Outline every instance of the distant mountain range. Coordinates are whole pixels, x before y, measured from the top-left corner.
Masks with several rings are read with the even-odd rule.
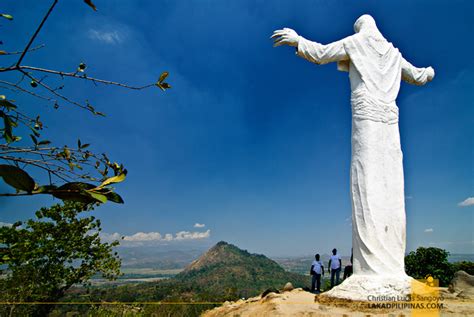
[[[123,247],[121,246],[116,248],[122,261],[122,268],[150,268],[167,270],[165,269],[181,269],[185,267],[194,260],[196,259],[207,250],[207,248],[197,246],[185,249],[180,249],[166,248],[162,246],[158,247],[148,246]]]
[[[122,260],[122,267],[126,269],[132,268],[139,269],[145,268],[165,270],[176,269],[183,269],[209,249],[212,245],[192,245],[184,248],[173,245],[167,246],[134,246],[133,247],[121,246],[116,248]],[[314,259],[314,255],[309,255],[305,256],[286,256],[272,257],[273,260],[283,267],[287,271],[296,273],[305,274],[309,271],[311,264]],[[474,262],[474,254],[451,254],[448,258],[450,262],[469,261]],[[328,265],[329,255],[322,253],[321,258],[324,264]],[[342,256],[343,267],[349,263],[350,256]]]

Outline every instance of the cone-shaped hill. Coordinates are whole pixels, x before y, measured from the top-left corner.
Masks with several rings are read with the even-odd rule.
[[[295,287],[301,287],[308,286],[309,281],[309,277],[305,277],[299,274],[291,273],[286,271],[274,261],[263,255],[256,254],[252,254],[231,244],[221,241],[192,263],[183,271],[172,279],[182,285],[187,285],[195,293],[200,294],[205,293],[211,295],[215,298],[247,297],[257,295],[267,289],[272,288],[282,288],[287,282],[291,282]]]
[[[108,288],[106,293],[98,291],[90,296],[98,301],[121,301],[154,302],[158,301],[169,302],[187,302],[196,303],[196,305],[145,305],[143,312],[145,316],[151,315],[162,316],[198,316],[204,311],[219,306],[219,303],[256,296],[268,289],[281,289],[287,282],[291,282],[294,287],[310,286],[310,277],[288,272],[274,261],[262,255],[252,254],[226,242],[219,242],[191,264],[175,277],[154,282],[135,285],[126,285],[113,288]]]

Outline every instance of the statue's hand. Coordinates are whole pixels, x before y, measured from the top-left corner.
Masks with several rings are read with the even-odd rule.
[[[292,29],[288,28],[285,28],[281,30],[276,30],[271,37],[272,38],[274,39],[274,47],[285,45],[296,47],[298,46],[299,37],[297,33]]]
[[[433,77],[434,79],[435,73],[435,72],[433,68],[432,67],[428,67],[427,70],[427,77],[428,81],[432,81]]]

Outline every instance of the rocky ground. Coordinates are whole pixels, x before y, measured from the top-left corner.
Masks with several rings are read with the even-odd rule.
[[[234,302],[227,302],[222,306],[206,312],[201,316],[208,317],[215,317],[230,316],[234,317],[257,316],[288,316],[341,317],[358,316],[362,317],[371,316],[388,316],[392,317],[405,316],[474,316],[474,301],[468,298],[459,296],[450,292],[446,289],[440,288],[440,294],[444,299],[442,300],[443,308],[434,314],[424,315],[420,315],[421,311],[413,311],[409,309],[391,309],[369,308],[367,303],[355,302],[339,302],[326,298],[322,295],[318,296],[298,288],[292,290],[284,291],[279,293],[271,292],[264,296],[260,296]]]

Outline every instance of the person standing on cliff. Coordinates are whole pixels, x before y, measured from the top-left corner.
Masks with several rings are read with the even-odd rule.
[[[312,279],[311,292],[315,292],[315,283],[316,285],[316,293],[318,294],[322,291],[320,290],[321,282],[321,276],[324,276],[324,267],[321,261],[320,260],[320,255],[316,254],[310,270],[310,274],[312,275]]]
[[[336,276],[336,285],[339,284],[339,281],[342,264],[342,261],[339,255],[337,255],[337,249],[334,248],[332,251],[333,255],[330,258],[328,265],[328,269],[331,275],[331,288],[335,285],[334,283],[334,279]]]

